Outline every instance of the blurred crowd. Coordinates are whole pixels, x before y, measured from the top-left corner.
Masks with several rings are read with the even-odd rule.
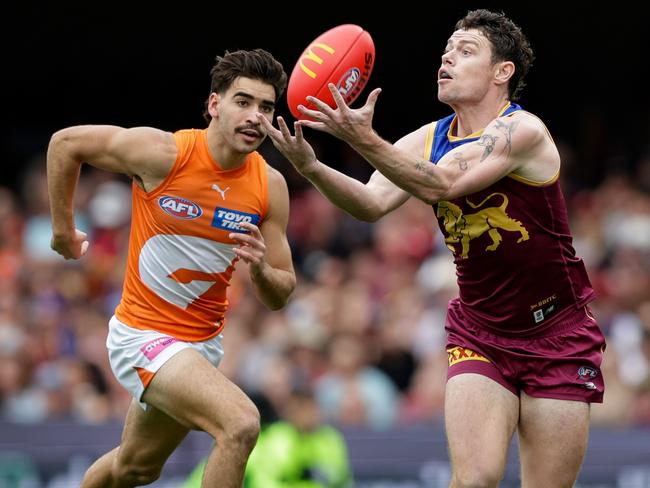
[[[374,224],[360,223],[334,207],[281,160],[271,147],[265,147],[268,160],[288,177],[292,199],[289,235],[299,283],[287,308],[271,313],[255,300],[244,263],[240,263],[229,291],[230,306],[224,337],[226,354],[220,370],[251,394],[264,395],[275,407],[285,403],[296,385],[310,384],[325,419],[335,425],[382,429],[408,424],[435,422],[441,420],[447,360],[443,327],[448,300],[457,294],[453,261],[441,237],[431,208],[414,199]],[[84,167],[76,199],[77,226],[88,233],[91,242],[88,254],[78,261],[65,261],[49,249],[51,235],[44,156],[39,156],[26,168],[20,189],[0,186],[0,419],[28,423],[70,418],[85,424],[121,420],[131,399],[110,372],[105,346],[107,322],[120,298],[130,219],[130,182],[122,177]],[[650,425],[650,156],[635,163],[634,174],[610,171],[596,187],[589,188],[570,178],[572,159],[566,154],[563,180],[576,250],[586,261],[598,298],[592,308],[608,339],[603,368],[606,384],[605,404],[592,407],[594,424],[615,426]],[[340,153],[341,170],[365,180],[370,171],[351,154]]]

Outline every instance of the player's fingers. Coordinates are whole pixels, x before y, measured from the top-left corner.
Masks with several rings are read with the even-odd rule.
[[[278,125],[280,129],[280,131],[282,135],[286,141],[290,141],[292,136],[290,131],[283,117],[279,116],[277,118]]]
[[[240,233],[236,232],[232,232],[229,236],[231,239],[235,241],[242,246],[251,246],[254,240],[249,234]]]
[[[332,83],[328,83],[328,88],[333,97],[336,104],[339,109],[345,108],[349,107],[348,106],[344,99],[338,90],[336,86]]]
[[[328,132],[329,130],[326,124],[322,122],[320,122],[309,120],[301,120],[299,123],[300,126],[308,127],[308,128],[317,130],[322,131]]]
[[[284,142],[284,134],[279,130],[275,128],[272,124],[266,117],[262,116],[260,121],[266,133],[270,138],[274,145],[279,148]]]
[[[245,261],[250,263],[253,259],[254,259],[252,255],[244,249],[242,248],[234,248],[233,250],[237,256],[238,256]]]
[[[261,239],[261,233],[258,226],[248,222],[241,222],[239,225],[240,227],[245,229],[249,231],[251,235],[255,236],[256,238]]]
[[[264,127],[267,131],[268,133],[272,133],[277,132],[277,129],[275,129],[270,121],[263,115],[259,113],[258,113],[256,114],[255,114],[258,120]]]
[[[314,111],[311,112],[322,113],[330,117],[334,114],[334,109],[320,99],[313,96],[307,96],[306,99],[318,109],[318,112]],[[301,112],[306,113],[302,109]],[[300,111],[300,106],[298,108]],[[307,110],[305,106],[306,111]]]
[[[307,116],[312,119],[319,120],[317,119],[322,119],[327,117],[327,114],[324,112],[319,110],[315,110],[309,109],[305,106],[303,105],[298,105],[298,110],[303,114]]]
[[[380,94],[382,90],[381,88],[375,88],[369,95],[365,104],[363,108],[369,108],[374,110],[375,105]]]
[[[297,142],[302,143],[304,142],[304,137],[302,127],[303,123],[302,122],[304,121],[296,121],[294,124],[294,129],[295,135]]]

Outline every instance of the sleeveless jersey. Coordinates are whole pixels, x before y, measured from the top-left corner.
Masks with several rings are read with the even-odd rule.
[[[575,255],[569,228],[566,206],[557,175],[551,181],[541,184],[510,174],[481,191],[449,201],[439,201],[433,206],[447,247],[454,253],[459,289],[459,302],[466,317],[478,326],[485,327],[498,334],[535,335],[553,324],[553,319],[568,307],[581,307],[593,300],[594,294],[583,261]],[[456,122],[455,114],[432,124],[427,141],[425,157],[435,164],[447,153],[459,146],[478,139],[483,131],[461,139],[452,135]],[[507,116],[522,108],[515,104],[507,104],[499,115]]]
[[[119,320],[135,328],[158,331],[185,341],[200,341],[216,336],[224,327],[224,315],[228,304],[226,294],[237,258],[233,249],[239,245],[228,237],[229,233],[239,230],[238,222],[247,221],[258,225],[267,213],[268,199],[266,162],[257,152],[251,153],[241,167],[230,170],[222,170],[210,155],[207,142],[207,130],[194,130],[177,131],[174,136],[178,150],[177,158],[169,174],[157,188],[148,193],[134,183],[132,187],[132,218],[128,257],[122,297],[115,313]]]

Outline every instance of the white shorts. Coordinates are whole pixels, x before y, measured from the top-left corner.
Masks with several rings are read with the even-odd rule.
[[[106,343],[109,355],[109,361],[113,372],[118,380],[140,404],[142,408],[146,410],[147,406],[141,399],[145,388],[138,370],[144,370],[145,375],[154,374],[172,357],[180,351],[186,348],[193,348],[203,355],[210,363],[217,367],[223,356],[222,338],[221,334],[206,341],[194,342],[185,342],[168,335],[149,330],[142,330],[131,327],[123,323],[114,316],[109,320],[109,330]]]

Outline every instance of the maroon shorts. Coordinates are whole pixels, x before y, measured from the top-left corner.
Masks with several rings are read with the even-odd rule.
[[[475,373],[489,377],[517,395],[522,391],[531,397],[536,397],[599,403],[603,401],[604,383],[600,367],[605,346],[604,336],[587,307],[562,311],[555,323],[538,336],[522,338],[497,335],[471,323],[463,314],[459,302],[455,300],[450,303],[445,327],[447,332],[447,348],[449,363],[447,378],[464,373]]]

